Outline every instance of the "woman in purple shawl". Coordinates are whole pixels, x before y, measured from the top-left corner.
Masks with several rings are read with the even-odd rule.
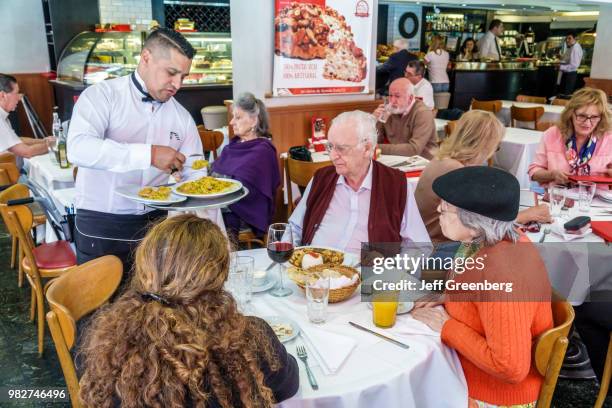
[[[230,123],[235,136],[223,150],[220,156],[212,165],[212,172],[239,180],[249,191],[248,196],[234,204],[229,206],[229,211],[225,211],[223,215],[227,230],[230,237],[235,239],[241,229],[249,226],[258,237],[266,232],[274,211],[276,191],[280,183],[280,176],[276,149],[270,140],[268,115],[264,104],[251,93],[243,93],[235,102],[233,110],[233,118]]]

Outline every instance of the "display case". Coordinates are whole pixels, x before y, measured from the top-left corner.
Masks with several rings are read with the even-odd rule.
[[[58,80],[85,85],[90,85],[108,79],[127,75],[134,71],[138,64],[146,32],[83,32],[75,37],[64,50],[60,59],[58,67]],[[193,60],[190,75],[185,78],[184,85],[210,84],[232,84],[231,37],[227,34],[201,33],[184,33],[185,38],[196,48],[196,54]]]

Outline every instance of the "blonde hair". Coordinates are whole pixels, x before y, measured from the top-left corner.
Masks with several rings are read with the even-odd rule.
[[[470,110],[464,114],[457,122],[454,130],[450,136],[444,140],[439,149],[437,156],[438,159],[450,158],[458,161],[464,164],[472,163],[476,160],[482,159],[485,160],[493,155],[497,147],[501,141],[505,132],[504,126],[496,117],[493,113],[480,110]]]
[[[118,299],[97,312],[86,331],[82,348],[84,371],[80,381],[80,399],[86,407],[111,407],[119,404],[123,407],[180,407],[190,403],[200,407],[215,399],[222,407],[233,407],[238,400],[245,407],[268,407],[276,403],[271,389],[265,385],[265,378],[260,366],[262,362],[275,372],[281,367],[264,328],[239,313],[234,299],[224,288],[229,266],[228,242],[217,225],[208,220],[191,215],[181,215],[164,220],[151,229],[136,251],[135,270],[129,289]]]
[[[601,118],[598,124],[593,131],[593,136],[602,136],[611,129],[611,120],[607,102],[607,95],[601,90],[587,87],[578,90],[575,92],[563,111],[557,125],[560,130],[564,140],[567,141],[574,133],[573,118],[576,111],[581,108],[590,105],[595,105],[600,112]]]
[[[429,52],[433,51],[434,52],[440,49],[444,51],[444,40],[442,36],[438,35],[434,35],[431,40],[431,42],[428,51]]]

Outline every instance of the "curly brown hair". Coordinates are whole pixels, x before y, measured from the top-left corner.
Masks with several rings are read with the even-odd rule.
[[[180,407],[190,404],[203,408],[215,400],[223,407],[260,407],[275,404],[272,390],[264,384],[263,364],[277,372],[280,364],[269,339],[261,326],[238,312],[234,298],[222,288],[228,276],[229,260],[228,242],[218,227],[210,221],[191,215],[182,215],[167,219],[152,228],[136,251],[135,272],[129,287],[119,299],[102,309],[92,318],[79,352],[83,362],[83,374],[80,381],[80,397],[83,404],[93,407],[111,407],[117,405],[125,407]],[[147,293],[153,293],[157,301],[145,298]]]

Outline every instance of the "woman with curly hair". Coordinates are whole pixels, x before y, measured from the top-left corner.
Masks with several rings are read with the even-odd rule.
[[[128,289],[113,303],[100,310],[92,319],[81,346],[82,372],[80,383],[80,398],[85,406],[98,407],[242,407],[267,407],[295,395],[299,386],[298,371],[295,359],[288,354],[269,326],[261,319],[241,315],[232,296],[223,289],[228,273],[229,261],[228,242],[218,227],[210,221],[189,214],[170,218],[152,228],[136,251],[135,274]]]

